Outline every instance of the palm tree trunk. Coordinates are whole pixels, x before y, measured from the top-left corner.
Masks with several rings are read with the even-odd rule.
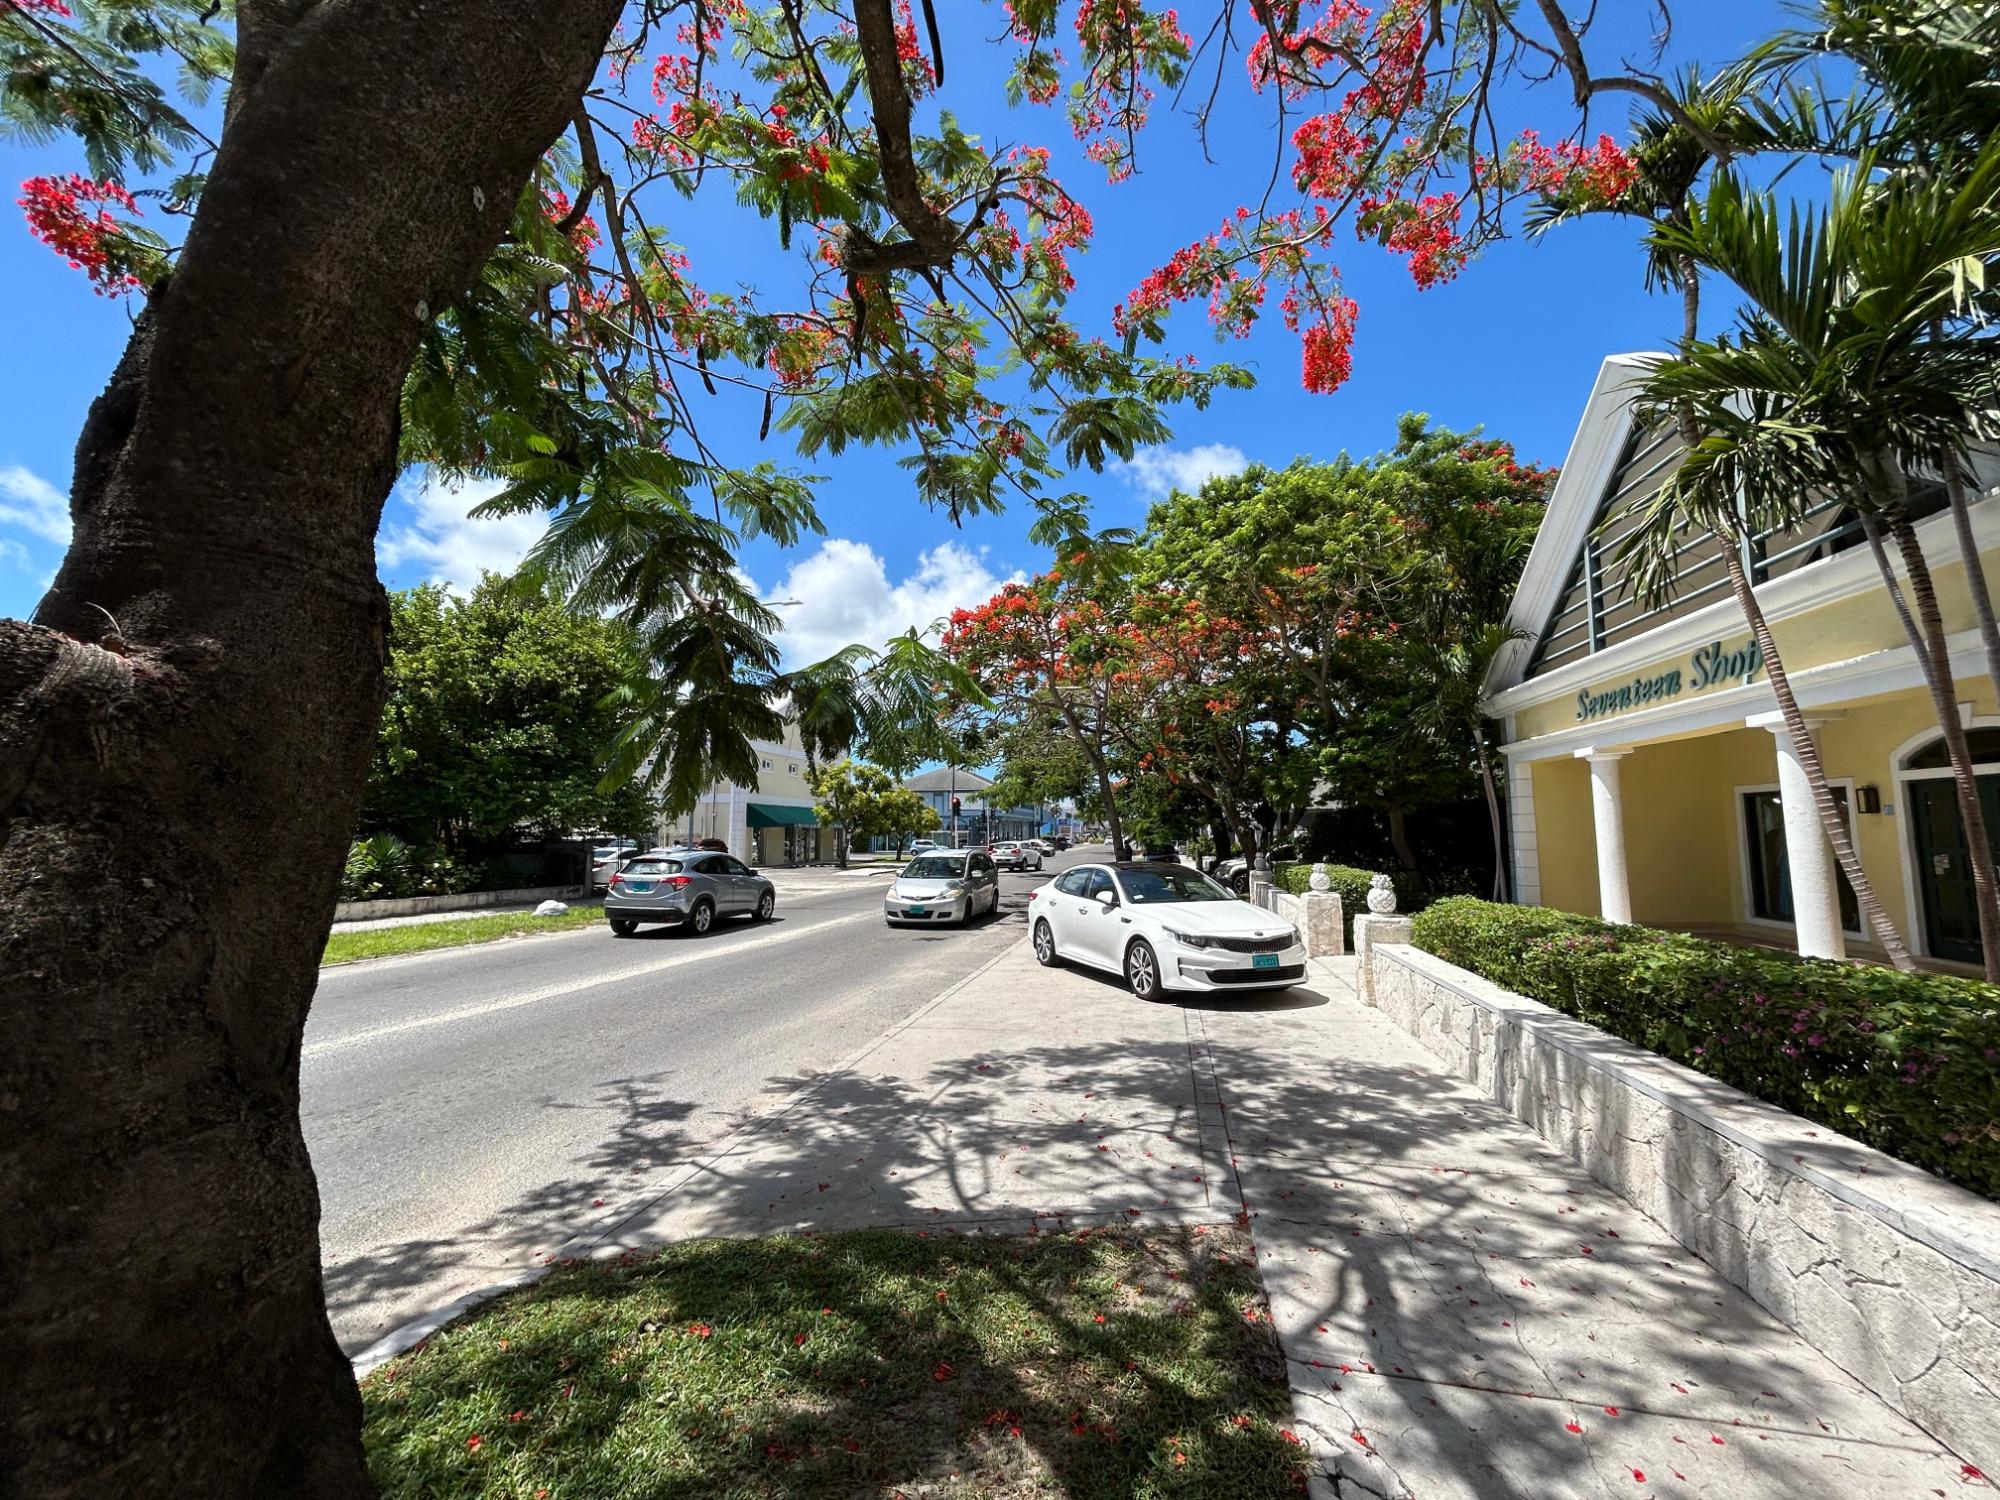
[[[1846,818],[1832,794],[1815,741],[1805,723],[1767,621],[1751,587],[1737,538],[1717,527],[1713,532],[1722,553],[1733,593],[1759,647],[1773,693],[1800,764],[1807,777],[1822,824],[1840,866],[1856,896],[1862,919],[1895,968],[1908,972],[1916,968],[1899,933],[1882,906],[1854,848]]]
[[[1942,460],[1945,488],[1986,660],[1988,675],[1996,696],[2000,702],[2000,628],[1972,528],[1963,473],[1954,455],[1944,455]]]
[[[1507,902],[1510,897],[1505,848],[1504,827],[1494,774],[1484,738],[1483,726],[1475,722],[1474,737],[1484,796],[1489,814],[1495,859],[1493,897],[1496,902]]]
[[[1886,517],[1902,558],[1921,631],[1910,642],[1919,659],[1926,662],[1926,678],[1950,759],[1962,826],[1972,870],[1985,976],[1989,982],[2000,981],[2000,896],[1975,773],[1959,709],[1942,618],[1928,564],[1906,510],[1897,503]]]

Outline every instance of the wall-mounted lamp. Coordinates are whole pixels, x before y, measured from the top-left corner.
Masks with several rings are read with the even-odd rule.
[[[1882,812],[1882,803],[1879,788],[1873,785],[1866,785],[1855,788],[1856,809],[1861,814],[1878,814]]]

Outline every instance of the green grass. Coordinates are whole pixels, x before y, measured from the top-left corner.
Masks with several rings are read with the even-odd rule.
[[[1306,1450],[1290,1435],[1286,1372],[1244,1236],[1218,1229],[991,1238],[881,1231],[681,1244],[648,1259],[570,1265],[456,1324],[362,1382],[369,1464],[384,1496],[583,1500],[860,1495],[1137,1497],[1192,1496],[1242,1500],[1302,1491]]]
[[[605,923],[601,908],[594,904],[572,907],[567,913],[552,917],[538,917],[529,912],[502,913],[489,916],[332,933],[322,958],[322,966],[486,942],[517,936],[566,931]]]

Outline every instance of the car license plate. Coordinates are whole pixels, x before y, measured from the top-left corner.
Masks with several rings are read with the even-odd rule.
[[[919,906],[911,906],[906,908],[906,915],[913,916],[922,916],[926,914],[926,908]]]
[[[1265,953],[1252,955],[1252,965],[1254,969],[1271,969],[1279,967],[1280,961],[1280,955],[1273,953]]]
[[[650,894],[654,889],[654,882],[626,882],[622,888],[626,891],[633,894]]]

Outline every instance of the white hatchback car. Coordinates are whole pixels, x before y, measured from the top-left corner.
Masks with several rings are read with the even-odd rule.
[[[884,917],[888,925],[957,923],[968,924],[975,915],[997,913],[1001,897],[994,862],[981,851],[935,850],[912,859],[892,883],[884,897]]]
[[[1241,900],[1194,869],[1181,865],[1130,862],[1076,867],[1037,889],[1031,896],[1029,914],[1035,957],[1046,967],[1068,960],[1120,974],[1138,998],[1153,1000],[1172,990],[1213,991],[1284,988],[1305,977],[1306,952],[1299,932],[1289,923]]]

